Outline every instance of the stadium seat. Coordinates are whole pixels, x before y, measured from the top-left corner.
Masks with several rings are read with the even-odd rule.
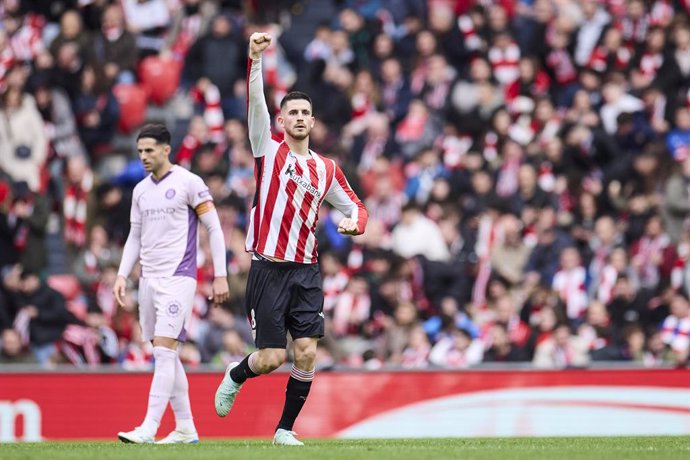
[[[141,84],[147,92],[150,101],[155,104],[160,106],[165,104],[175,93],[179,84],[181,66],[179,61],[171,59],[165,59],[158,56],[150,56],[142,59],[138,67],[138,76]]]
[[[147,95],[146,91],[141,85],[135,84],[118,84],[113,87],[113,92],[121,108],[121,113],[118,125],[118,129],[125,134],[129,134],[142,124],[145,119],[147,99]]]

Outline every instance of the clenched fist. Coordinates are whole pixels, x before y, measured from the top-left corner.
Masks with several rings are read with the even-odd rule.
[[[250,36],[249,41],[249,57],[253,60],[258,60],[265,49],[270,45],[272,41],[272,37],[270,34],[262,32],[255,32]]]

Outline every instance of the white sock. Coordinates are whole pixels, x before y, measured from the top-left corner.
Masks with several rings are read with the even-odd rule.
[[[176,430],[187,433],[196,431],[193,421],[189,396],[189,385],[185,370],[178,356],[176,360],[175,379],[170,400],[170,404],[174,413],[176,422]]]
[[[153,348],[153,353],[155,361],[154,372],[149,395],[148,407],[145,419],[141,426],[144,431],[151,435],[155,435],[157,431],[166,408],[171,397],[175,380],[176,367],[175,362],[178,360],[176,351],[165,347],[158,346]]]

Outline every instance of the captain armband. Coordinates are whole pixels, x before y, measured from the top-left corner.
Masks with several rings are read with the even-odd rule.
[[[202,203],[198,205],[195,209],[196,215],[200,216],[206,213],[215,209],[215,206],[213,202],[209,200]]]

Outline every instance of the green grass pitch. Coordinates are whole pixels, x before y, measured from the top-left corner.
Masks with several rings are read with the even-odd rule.
[[[622,460],[626,459],[685,460],[690,459],[690,437],[578,437],[574,438],[502,438],[378,440],[319,440],[305,439],[305,447],[276,447],[271,445],[269,440],[255,440],[203,441],[196,445],[135,445],[116,442],[53,442],[0,445],[0,457],[4,460],[34,459],[57,460],[139,460],[212,460],[216,459],[231,460],[397,460],[420,459],[436,460],[447,459],[476,460],[526,460],[543,459],[554,460],[581,459],[585,460],[604,459]]]

